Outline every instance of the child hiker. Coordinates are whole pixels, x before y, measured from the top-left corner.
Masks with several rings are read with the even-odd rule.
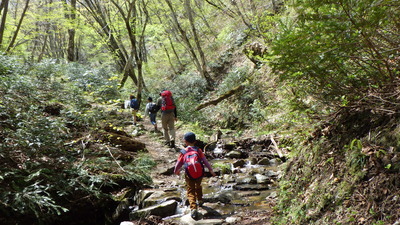
[[[181,154],[180,154],[175,166],[174,173],[179,175],[181,167],[184,166],[185,170],[185,177],[187,192],[187,197],[189,201],[191,212],[191,218],[196,219],[198,214],[197,210],[197,206],[202,206],[203,202],[203,196],[201,183],[204,175],[204,166],[206,166],[213,177],[216,175],[201,149],[193,145],[196,143],[196,138],[195,133],[189,132],[184,135],[183,140],[185,144],[186,148],[181,150]]]
[[[146,117],[146,115],[149,115],[150,119],[150,121],[154,127],[154,130],[157,131],[157,129],[156,116],[159,109],[158,105],[155,103],[154,103],[152,98],[150,97],[148,97],[148,102],[146,106],[145,112],[145,116],[143,117]]]

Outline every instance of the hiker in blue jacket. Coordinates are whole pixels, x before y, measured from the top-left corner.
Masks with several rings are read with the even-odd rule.
[[[137,120],[137,113],[139,109],[139,103],[137,99],[136,99],[134,95],[130,95],[130,106],[132,110],[133,120],[133,125],[136,126]]]
[[[148,97],[148,103],[146,105],[144,117],[146,117],[146,115],[149,115],[150,119],[150,121],[154,127],[154,130],[157,131],[157,124],[156,119],[157,113],[159,109],[158,105],[155,103],[154,103],[152,98],[150,97]]]

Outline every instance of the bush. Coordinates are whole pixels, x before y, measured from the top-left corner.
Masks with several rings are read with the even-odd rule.
[[[61,65],[50,60],[28,66],[21,65],[15,60],[0,55],[3,60],[0,64],[0,68],[6,68],[7,76],[0,76],[0,150],[0,161],[2,165],[0,179],[0,224],[56,224],[68,212],[75,211],[76,206],[93,204],[90,208],[101,207],[98,202],[111,201],[111,197],[106,188],[112,188],[118,186],[117,181],[122,181],[139,185],[151,182],[148,170],[155,164],[148,158],[142,156],[124,163],[118,163],[124,167],[124,171],[117,170],[109,172],[110,165],[117,165],[115,160],[107,153],[101,154],[100,147],[106,144],[97,143],[99,148],[87,149],[92,141],[89,134],[99,129],[101,122],[111,118],[105,109],[97,107],[93,107],[88,103],[97,100],[104,100],[118,96],[116,80],[105,70],[96,70],[86,71],[84,67],[77,64]],[[93,162],[99,163],[96,168],[91,168]],[[106,163],[100,164],[103,158]],[[87,95],[87,91],[94,94]],[[86,87],[86,92],[81,90]]]

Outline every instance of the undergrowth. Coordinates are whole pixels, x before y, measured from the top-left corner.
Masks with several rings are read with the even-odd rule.
[[[101,143],[91,139],[90,134],[98,131],[106,121],[111,119],[122,120],[117,114],[105,108],[94,106],[120,97],[117,91],[117,82],[111,77],[115,76],[105,69],[93,70],[75,64],[63,65],[48,61],[28,66],[12,58],[1,56],[0,71],[0,161],[2,165],[0,176],[0,224],[56,224],[69,223],[71,215],[79,216],[78,208],[91,207],[94,213],[89,213],[81,220],[104,221],[108,212],[95,216],[97,210],[105,207],[104,202],[112,202],[111,191],[128,184],[134,189],[151,182],[148,171],[155,165],[147,155],[138,155],[121,160],[111,157],[109,143]]]
[[[280,183],[279,201],[275,209],[278,215],[275,219],[275,224],[393,224],[398,216],[393,210],[393,206],[387,202],[398,206],[400,202],[392,197],[400,192],[400,186],[398,182],[392,182],[398,174],[400,169],[391,167],[398,162],[399,152],[397,146],[398,141],[397,126],[398,118],[392,115],[388,117],[385,113],[375,115],[373,119],[362,110],[353,111],[351,107],[341,111],[325,123],[321,123],[321,128],[309,134],[309,138],[304,138],[302,144],[293,145],[291,158],[285,166],[285,171]],[[359,119],[350,121],[349,117]],[[391,140],[389,143],[384,140]]]

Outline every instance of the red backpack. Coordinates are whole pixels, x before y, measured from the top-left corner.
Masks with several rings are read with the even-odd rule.
[[[174,101],[172,97],[172,92],[167,90],[161,93],[162,101],[161,109],[162,111],[171,110],[175,109]]]
[[[204,176],[204,167],[201,159],[199,156],[199,149],[196,147],[189,147],[185,149],[180,150],[182,151],[181,152],[184,156],[184,166],[186,174],[192,179],[196,179]]]

